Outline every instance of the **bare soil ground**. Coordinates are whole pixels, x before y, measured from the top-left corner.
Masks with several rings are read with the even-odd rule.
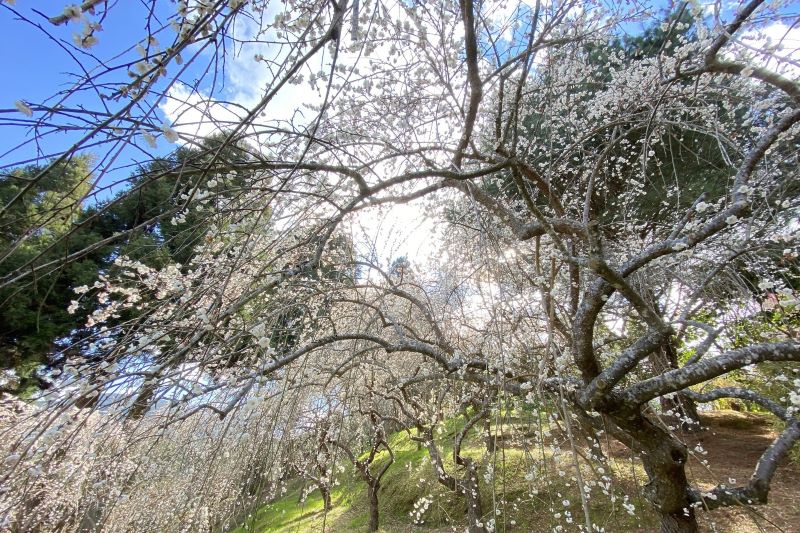
[[[687,466],[687,474],[691,483],[702,489],[710,489],[721,483],[740,486],[747,483],[761,455],[778,435],[775,418],[768,415],[727,410],[701,412],[701,423],[704,430],[684,435],[683,439],[691,451],[700,443],[706,454],[694,452]],[[800,533],[800,466],[787,459],[780,464],[773,480],[768,504],[717,509],[713,511],[697,511],[698,521],[703,532],[735,533],[784,532],[789,533]],[[612,440],[609,452],[614,458],[630,457],[631,451],[620,443]],[[630,529],[636,533],[653,533],[646,528]],[[636,484],[632,484],[629,489],[636,490]]]
[[[769,417],[764,415],[731,411],[715,411],[701,414],[701,421],[706,430],[686,437],[686,441],[692,449],[698,442],[707,451],[707,455],[697,456],[690,461],[687,469],[691,480],[701,488],[711,488],[718,483],[743,484],[749,479],[760,456],[778,434]],[[787,460],[780,465],[773,480],[768,505],[721,509],[697,514],[703,530],[734,533],[767,532],[800,532],[800,466]],[[701,464],[700,459],[708,460],[708,467]]]

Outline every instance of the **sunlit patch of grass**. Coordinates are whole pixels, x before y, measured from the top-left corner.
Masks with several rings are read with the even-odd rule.
[[[462,453],[478,462],[481,496],[487,520],[494,517],[498,531],[548,531],[559,525],[574,529],[585,521],[575,467],[568,445],[557,448],[528,439],[541,421],[526,415],[524,420],[507,421],[501,428],[492,426],[492,430],[527,437],[515,439],[513,446],[499,446],[494,454],[488,454],[482,433],[474,428],[465,440]],[[388,437],[396,459],[383,478],[379,496],[382,532],[391,533],[466,525],[466,501],[440,484],[425,448],[410,438],[409,432],[400,431]],[[333,491],[333,508],[325,515],[322,510],[322,499],[318,491],[312,492],[303,504],[299,502],[299,488],[263,507],[252,520],[250,529],[240,528],[237,533],[248,531],[267,532],[321,531],[324,522],[327,531],[365,531],[369,517],[366,498],[366,486],[354,473],[348,472],[339,477],[341,485]],[[592,521],[610,531],[652,531],[658,529],[657,518],[640,495],[638,488],[647,479],[640,462],[631,458],[611,458],[606,464],[589,466],[582,461],[581,474],[585,482],[600,481],[602,474],[612,477],[610,492],[616,496],[615,502],[597,486],[592,486],[588,500]],[[455,465],[452,452],[455,434],[463,427],[467,417],[459,416],[447,421],[435,436],[447,472],[460,478],[464,471]],[[410,513],[415,503],[425,496],[433,502],[416,525]],[[625,493],[636,508],[635,515],[630,516],[622,506]],[[388,452],[384,451],[377,455],[375,469],[388,460]],[[489,474],[489,463],[494,473]]]
[[[332,527],[340,522],[344,514],[348,511],[357,495],[352,492],[359,489],[356,482],[335,488],[331,493],[332,501],[332,508],[325,514],[323,500],[320,492],[316,490],[309,494],[304,501],[300,501],[301,487],[294,489],[281,498],[265,505],[243,525],[236,529],[231,533],[247,533],[251,532],[266,533],[279,533],[314,531],[321,531],[323,526]]]

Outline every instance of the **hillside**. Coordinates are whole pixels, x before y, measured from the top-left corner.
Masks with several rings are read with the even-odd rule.
[[[577,531],[583,517],[580,500],[576,497],[577,482],[571,457],[563,453],[563,440],[556,427],[542,425],[542,432],[552,429],[551,434],[537,447],[521,445],[526,437],[532,437],[533,426],[518,420],[504,425],[495,454],[487,454],[483,439],[473,431],[468,440],[467,455],[481,461],[481,493],[485,509],[496,509],[495,531],[551,531],[561,525],[565,531]],[[465,526],[464,502],[437,483],[427,452],[419,448],[404,431],[391,437],[396,460],[386,475],[380,494],[381,532],[398,533],[418,529],[422,531],[463,531]],[[339,476],[339,484],[332,492],[332,509],[324,514],[320,491],[314,490],[301,500],[305,484],[299,479],[290,483],[284,496],[263,506],[259,512],[234,532],[280,533],[322,531],[365,531],[368,518],[365,484],[349,469]],[[691,477],[702,487],[710,487],[726,479],[747,479],[760,454],[775,436],[770,416],[732,411],[715,411],[702,414],[705,431],[685,438],[691,449],[700,444],[709,452],[693,456],[688,469]],[[640,462],[616,441],[605,441],[602,446],[611,480],[609,491],[615,498],[601,497],[604,471],[592,470],[582,461],[581,476],[592,487],[589,500],[592,519],[609,531],[655,531],[659,522],[637,487],[647,479]],[[769,505],[745,509],[725,509],[699,514],[703,530],[747,532],[800,530],[800,495],[795,488],[800,485],[800,469],[796,463],[779,471],[773,486]],[[454,420],[438,438],[443,450],[452,451],[447,445],[461,420]],[[494,478],[488,475],[488,464],[494,464]],[[575,450],[580,454],[587,453],[588,447]],[[632,514],[625,509],[633,504]]]

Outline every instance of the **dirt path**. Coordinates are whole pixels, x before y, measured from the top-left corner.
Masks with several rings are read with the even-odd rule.
[[[732,484],[733,480],[738,484],[746,483],[762,453],[777,435],[768,418],[757,414],[732,411],[715,411],[701,414],[702,422],[709,429],[686,439],[691,448],[699,443],[707,451],[707,455],[698,455],[690,461],[687,470],[694,483],[705,490],[719,483]],[[774,532],[783,531],[793,533],[800,532],[800,469],[797,464],[786,461],[780,465],[773,481],[768,504],[749,508],[730,508],[698,513],[704,531],[744,533],[765,531]],[[707,467],[700,464],[700,458],[709,462]]]

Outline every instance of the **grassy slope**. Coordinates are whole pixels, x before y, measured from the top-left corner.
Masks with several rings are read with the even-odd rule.
[[[526,448],[513,441],[498,447],[496,454],[488,455],[480,438],[474,433],[468,438],[465,454],[483,460],[482,474],[486,472],[486,465],[493,462],[495,473],[493,484],[484,483],[481,489],[485,510],[502,509],[496,517],[497,531],[548,531],[561,524],[567,530],[576,530],[583,517],[572,458],[562,450],[569,450],[568,444],[561,446],[561,454],[549,446]],[[403,532],[415,529],[431,531],[451,531],[455,525],[463,532],[465,513],[463,500],[439,485],[425,450],[417,447],[404,431],[391,436],[396,460],[383,479],[380,495],[381,530],[388,533]],[[332,509],[325,515],[319,491],[314,491],[301,503],[300,496],[303,487],[298,480],[282,498],[265,505],[244,525],[234,532],[270,532],[365,531],[368,518],[365,484],[349,470],[339,476],[339,484],[332,492]],[[635,488],[645,475],[637,461],[614,457],[607,469],[612,471],[612,492],[619,497],[614,504],[598,487],[593,487],[590,502],[592,520],[609,531],[653,531],[656,521]],[[438,436],[448,472],[453,472],[452,455],[452,437],[464,419],[459,417],[446,423],[443,432]],[[502,426],[504,433],[529,434],[547,430],[546,426],[517,420]],[[422,517],[423,523],[416,526],[410,512],[421,497],[431,498],[433,502]],[[635,516],[630,516],[621,506],[622,494],[628,494],[637,511]],[[580,470],[585,480],[600,479],[600,473],[585,466]],[[525,475],[536,465],[534,479],[526,480]],[[567,523],[565,510],[571,513],[573,522]]]

